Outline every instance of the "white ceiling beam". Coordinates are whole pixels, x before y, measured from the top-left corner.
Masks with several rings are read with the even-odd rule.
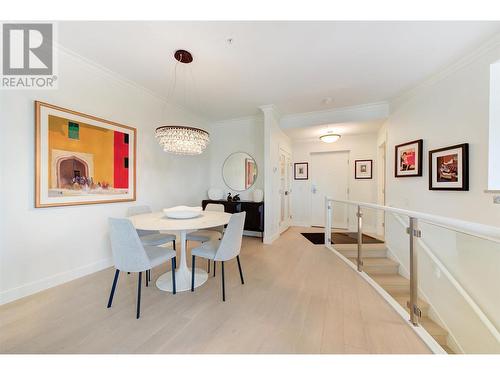
[[[297,128],[312,126],[342,123],[371,121],[384,119],[388,117],[389,113],[389,104],[386,102],[377,102],[368,104],[346,107],[338,108],[322,111],[301,113],[286,115],[281,118],[280,127],[284,129]]]

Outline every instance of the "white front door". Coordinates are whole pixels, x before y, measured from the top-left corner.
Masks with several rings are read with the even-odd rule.
[[[311,226],[325,226],[325,197],[328,196],[335,199],[344,200],[348,200],[349,162],[349,151],[343,152],[311,153],[311,165],[310,163],[312,200],[311,209]],[[348,229],[348,210],[346,205],[336,203],[333,206],[332,228]]]
[[[284,231],[289,228],[290,224],[291,210],[290,204],[291,200],[290,198],[291,190],[291,167],[292,169],[291,157],[289,153],[285,151],[280,149],[280,220],[279,225],[280,233]]]

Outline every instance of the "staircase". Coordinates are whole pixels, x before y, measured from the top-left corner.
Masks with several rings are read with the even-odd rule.
[[[363,244],[363,270],[376,282],[394,298],[399,304],[409,312],[407,302],[410,298],[409,280],[399,274],[399,263],[387,257],[387,249],[384,243],[379,244]],[[447,353],[454,354],[451,348],[447,347],[448,332],[434,321],[428,316],[429,304],[425,301],[419,298],[418,305],[421,310],[422,314],[420,321],[421,326],[436,340]],[[357,249],[357,244],[336,244],[334,248],[356,265]]]

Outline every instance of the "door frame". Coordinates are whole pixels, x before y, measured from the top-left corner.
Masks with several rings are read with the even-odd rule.
[[[279,193],[280,197],[279,202],[279,217],[280,219],[278,223],[279,229],[280,234],[287,230],[291,225],[291,215],[292,209],[291,205],[292,201],[291,199],[292,187],[292,156],[290,152],[279,146],[279,159],[280,167],[279,176],[280,180]],[[287,182],[288,189],[285,191],[287,192],[285,200],[288,205],[288,212],[285,211],[285,220],[281,221],[282,198],[281,175],[281,157],[283,154],[285,157],[285,169],[287,172],[285,178]]]
[[[351,150],[348,149],[346,150],[319,151],[309,153],[309,173],[311,178],[309,191],[310,199],[310,204],[309,227],[319,227],[318,225],[314,225],[313,204],[313,195],[312,190],[313,180],[312,182],[313,176],[312,171],[314,171],[314,167],[312,161],[312,155],[330,154],[334,154],[347,153],[347,170],[346,177],[347,181],[346,184],[347,188],[346,195],[346,200],[349,200],[350,193],[351,175]],[[335,229],[349,229],[349,225],[350,221],[349,216],[349,210],[347,210],[346,217],[346,227],[339,228],[333,226],[333,219],[332,222],[332,230]]]
[[[386,184],[387,152],[387,145],[386,141],[385,141],[378,145],[377,152],[377,157],[378,161],[377,165],[377,204],[382,205],[386,205]],[[380,236],[385,236],[385,212],[377,209],[376,233]]]

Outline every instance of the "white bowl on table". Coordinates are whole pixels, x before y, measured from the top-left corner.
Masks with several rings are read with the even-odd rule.
[[[171,208],[163,209],[163,211],[168,218],[175,219],[189,219],[197,217],[201,215],[202,213],[202,207],[177,206]]]

